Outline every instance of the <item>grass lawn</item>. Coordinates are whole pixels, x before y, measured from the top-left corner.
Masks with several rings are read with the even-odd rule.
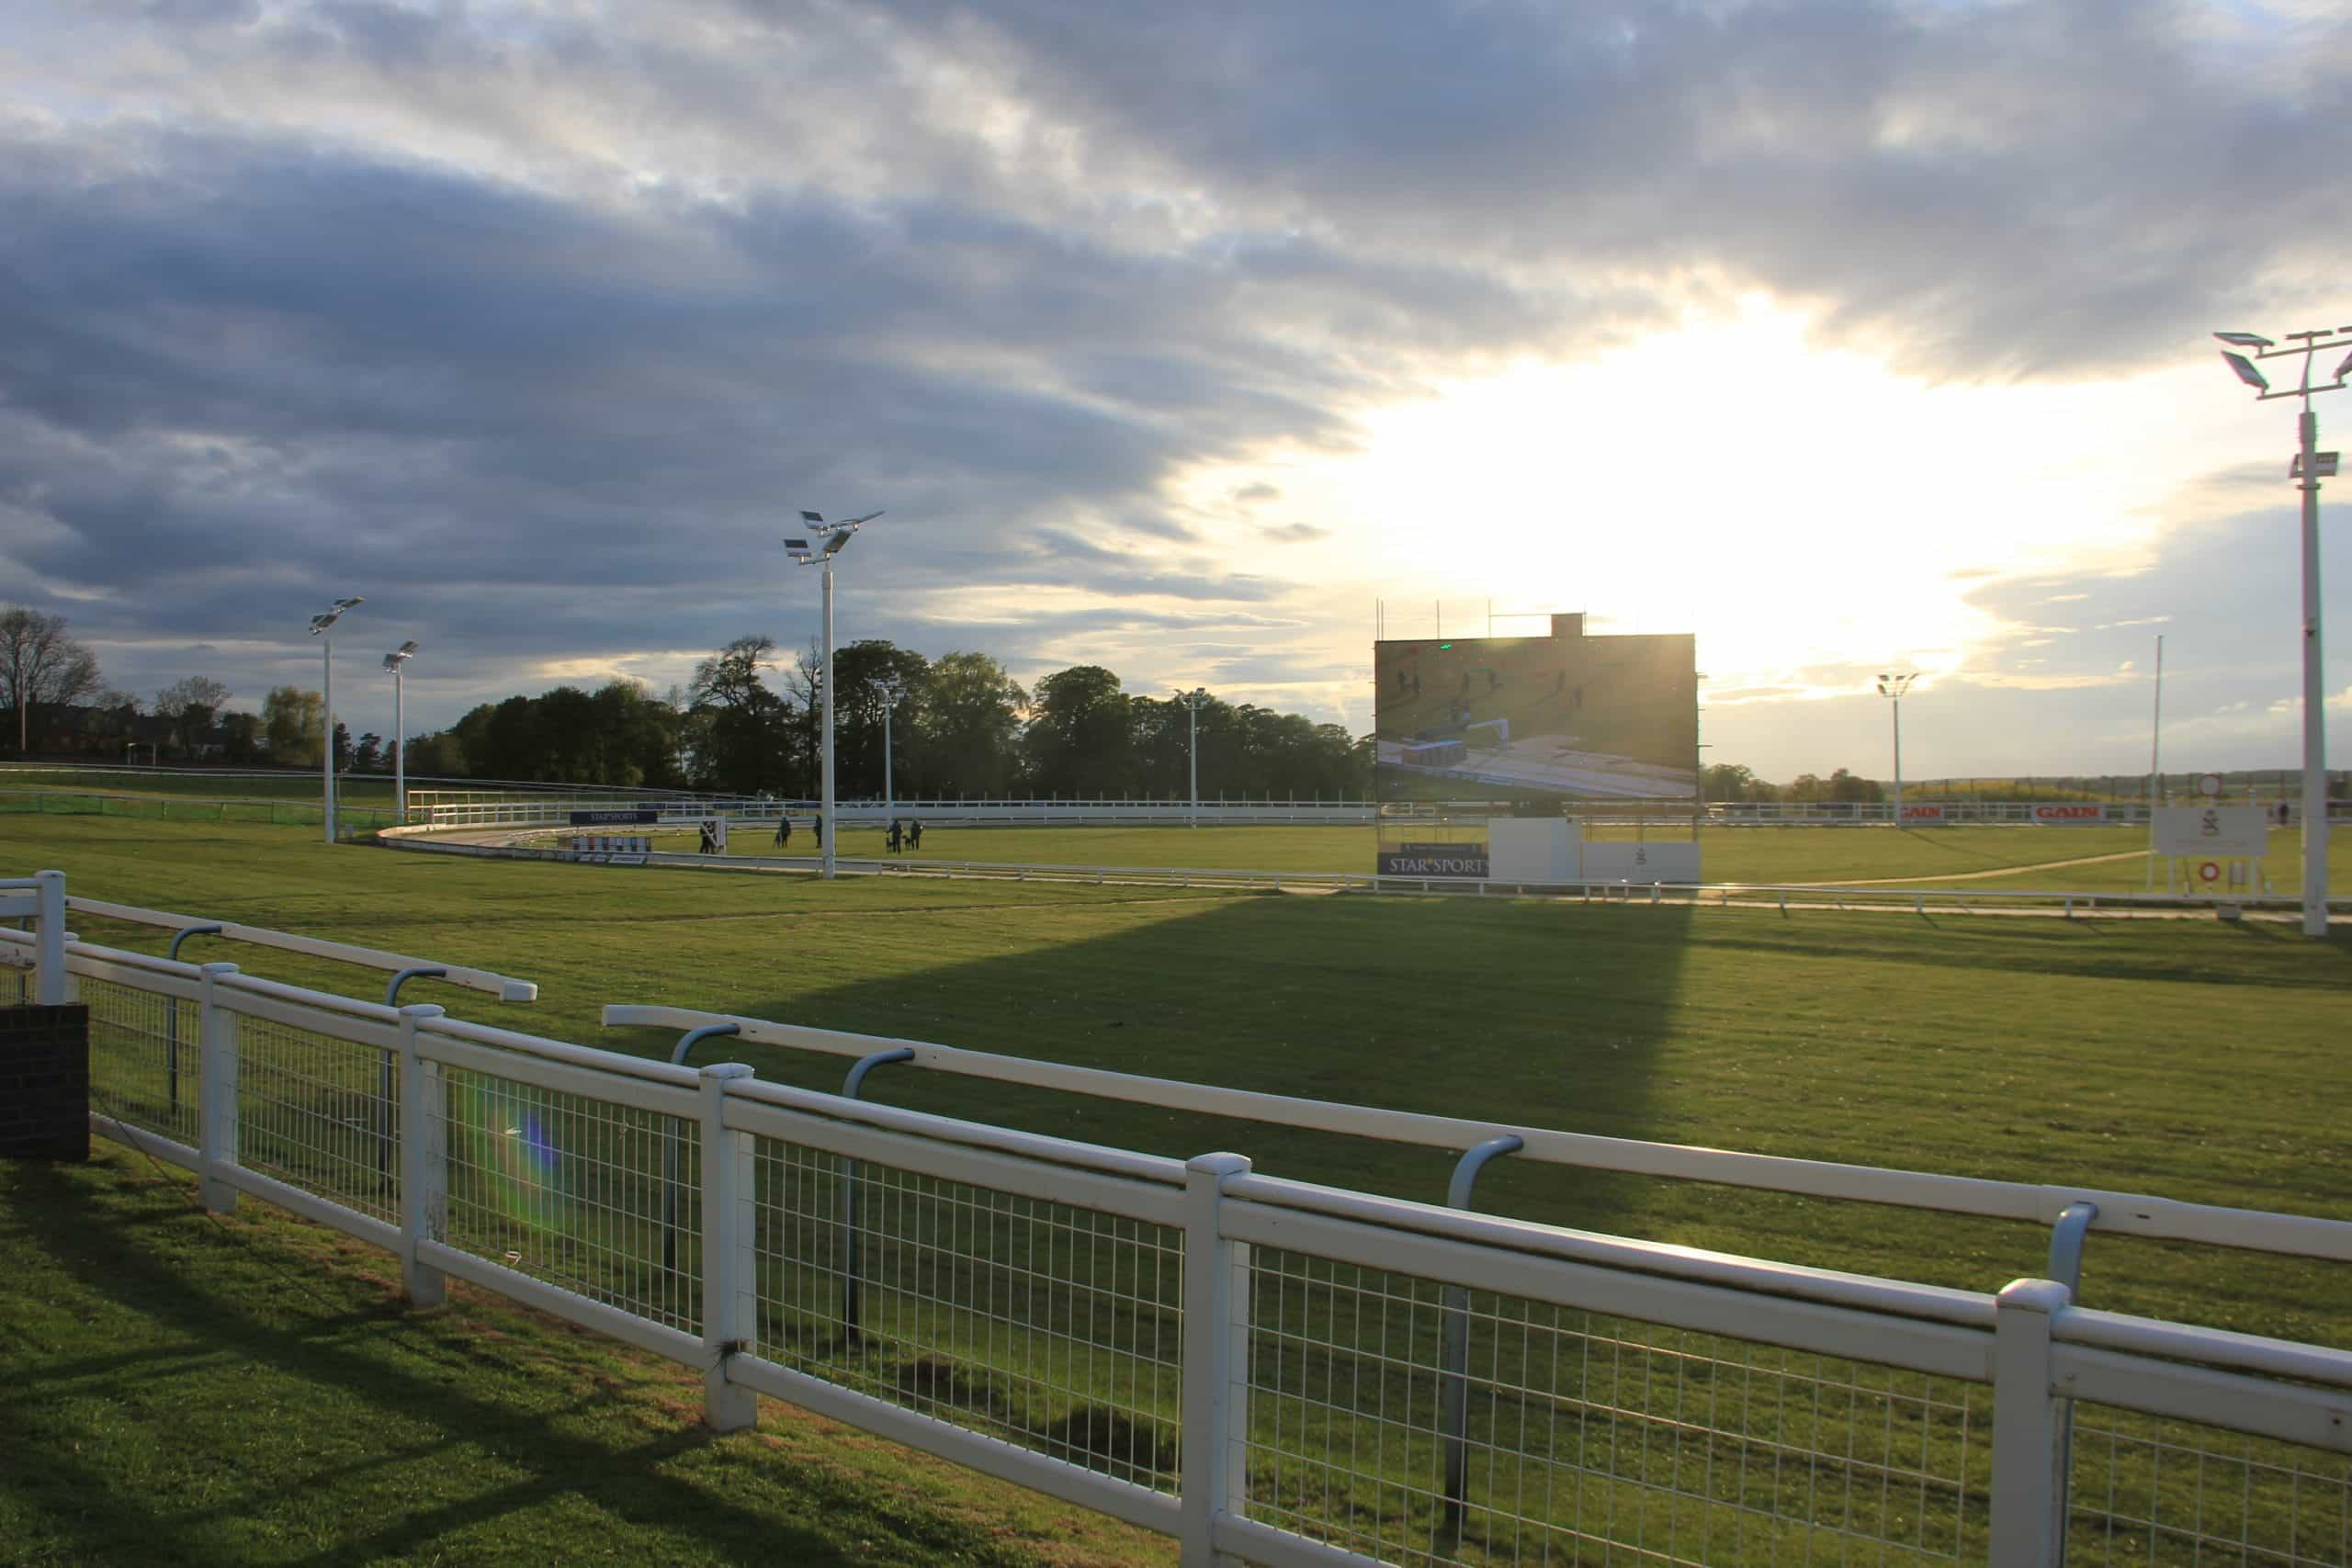
[[[320,770],[315,764],[307,771],[226,775],[141,769],[0,767],[0,790],[40,789],[58,792],[237,799],[282,799],[305,801],[315,807],[322,797]],[[352,774],[337,779],[337,797],[357,804],[390,806],[393,799],[390,775]]]
[[[2277,926],[1592,907],[1510,900],[1399,900],[983,882],[842,881],[468,860],[323,845],[281,829],[65,818],[9,818],[0,873],[61,866],[82,894],[356,940],[519,974],[543,986],[535,1007],[412,987],[464,1016],[651,1055],[671,1037],[595,1027],[602,1002],[658,1001],[1295,1094],[1629,1136],[2036,1181],[2068,1182],[2351,1219],[2352,1092],[2335,1061],[2352,986],[2352,940],[2311,943]],[[618,1482],[571,1490],[549,1472],[600,1474],[563,1393],[626,1363],[609,1346],[548,1331],[574,1359],[538,1393],[484,1386],[447,1445],[404,1416],[380,1421],[383,1446],[356,1452],[347,1413],[420,1335],[468,1342],[431,1315],[411,1327],[380,1303],[284,1333],[241,1325],[207,1348],[245,1427],[299,1432],[309,1448],[280,1455],[254,1435],[255,1477],[190,1510],[185,1472],[129,1448],[8,1466],[0,1498],[50,1533],[57,1558],[107,1555],[74,1535],[185,1511],[201,1528],[361,1531],[367,1504],[316,1520],[268,1506],[284,1473],[345,1475],[369,1488],[446,1445],[492,1472],[481,1492],[428,1504],[400,1549],[467,1552],[518,1510],[591,1532],[611,1513],[615,1555],[689,1560],[635,1537],[683,1471],[740,1450],[743,1440],[642,1436],[612,1443],[654,1454],[651,1502]],[[2047,1236],[2031,1227],[1588,1173],[1499,1160],[1479,1183],[1479,1208],[1565,1224],[1982,1290],[2041,1270]],[[83,1428],[136,1446],[139,1337],[113,1330],[90,1258],[123,1252],[129,1288],[152,1292],[150,1336],[190,1332],[161,1304],[169,1285],[212,1322],[227,1283],[211,1254],[162,1250],[183,1231],[151,1213],[98,1224],[125,1160],[108,1148],[110,1174],[58,1173],[7,1190],[11,1280],[71,1279],[40,1333],[0,1337],[0,1356],[90,1368]],[[886,1068],[867,1084],[874,1100],[1176,1156],[1232,1147],[1269,1172],[1436,1200],[1452,1161],[1442,1154]],[[2342,1268],[2094,1236],[2084,1298],[2092,1304],[2352,1347],[2352,1298]],[[198,939],[189,955],[232,957],[258,974],[373,995],[381,976]],[[83,1485],[80,1465],[131,1478],[106,1519],[57,1524],[53,1496]],[[741,1048],[764,1077],[832,1088],[844,1062]],[[536,1472],[495,1445],[514,1411],[517,1429],[556,1419],[557,1459]],[[888,1518],[851,1530],[881,1561],[918,1561]],[[286,1557],[358,1556],[375,1537],[311,1535]],[[810,1531],[807,1562],[845,1546],[795,1500],[783,1529]],[[322,1357],[306,1392],[269,1403],[288,1357]],[[82,919],[85,936],[155,952],[164,935]],[[384,1268],[362,1251],[317,1241],[335,1256],[328,1282]],[[205,1410],[189,1370],[146,1408]],[[305,1310],[291,1277],[266,1303],[279,1314]],[[232,1534],[214,1556],[254,1558]],[[492,1362],[530,1358],[493,1340]]]
[[[717,1437],[703,1428],[700,1377],[459,1285],[446,1308],[411,1314],[398,1299],[398,1268],[386,1255],[250,1201],[224,1220],[201,1213],[190,1180],[103,1142],[88,1167],[0,1166],[0,1551],[10,1564],[644,1563],[946,1564],[1034,1568],[1174,1561],[1159,1539],[769,1402],[756,1432]]]

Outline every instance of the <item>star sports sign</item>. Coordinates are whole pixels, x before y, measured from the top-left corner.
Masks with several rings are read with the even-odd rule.
[[[2099,822],[2104,820],[2105,807],[2098,804],[2041,804],[2032,807],[2032,818],[2038,822]]]

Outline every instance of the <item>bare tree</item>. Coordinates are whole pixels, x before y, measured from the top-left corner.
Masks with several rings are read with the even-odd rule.
[[[180,750],[192,756],[213,723],[220,707],[232,694],[223,683],[204,676],[189,676],[156,693],[153,712],[172,722]]]
[[[55,706],[74,703],[97,691],[103,682],[96,658],[66,633],[66,620],[15,605],[0,609],[0,702],[15,709],[17,720],[19,756],[28,751],[29,715],[35,704]]]

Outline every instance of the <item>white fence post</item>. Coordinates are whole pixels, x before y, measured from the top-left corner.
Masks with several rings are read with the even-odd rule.
[[[2044,1280],[2018,1280],[1998,1294],[1994,1359],[1995,1402],[1992,1453],[1991,1561],[2007,1568],[2059,1568],[2064,1553],[2065,1478],[2059,1472],[2063,1452],[2058,1404],[2052,1395],[2051,1334],[2052,1314],[2072,1303],[2066,1286]]]
[[[65,924],[65,875],[60,871],[49,870],[36,873],[38,904],[33,1002],[41,1006],[62,1006],[71,999],[64,961]]]
[[[237,1164],[239,1153],[238,1087],[238,1021],[235,1015],[217,1002],[216,988],[219,978],[239,972],[232,963],[210,963],[201,965],[202,991],[199,1006],[199,1096],[200,1155],[199,1185],[204,1207],[214,1213],[232,1213],[238,1202],[238,1190],[218,1173]]]
[[[1225,1179],[1251,1169],[1247,1156],[1217,1152],[1187,1161],[1180,1510],[1178,1537],[1183,1568],[1204,1568],[1236,1560],[1217,1554],[1213,1546],[1215,1520],[1220,1513],[1246,1515],[1249,1353],[1250,1327],[1249,1244],[1227,1241],[1221,1233],[1221,1190]]]
[[[702,1300],[703,1344],[711,1359],[706,1370],[705,1420],[712,1429],[723,1432],[752,1427],[757,1417],[757,1396],[752,1389],[731,1382],[727,1376],[728,1357],[755,1348],[757,1317],[754,1143],[751,1134],[726,1129],[723,1120],[728,1084],[753,1077],[753,1068],[741,1064],[721,1064],[701,1068]]]
[[[446,1298],[446,1276],[418,1261],[419,1242],[442,1240],[446,1233],[447,1206],[446,1100],[440,1063],[423,1058],[418,1047],[418,1030],[424,1021],[443,1016],[446,1010],[436,1004],[416,1003],[400,1009],[400,1133],[399,1157],[403,1286],[412,1307],[439,1306]]]

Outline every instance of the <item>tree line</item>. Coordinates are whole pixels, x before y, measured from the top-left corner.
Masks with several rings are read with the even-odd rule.
[[[863,639],[834,651],[836,793],[846,798],[879,797],[885,790],[884,741],[889,736],[889,789],[899,797],[1183,797],[1189,789],[1189,712],[1181,701],[1131,694],[1113,671],[1086,664],[1048,674],[1026,689],[989,655],[958,650],[933,659],[884,639]],[[475,708],[448,728],[413,739],[409,768],[414,773],[815,798],[820,792],[822,668],[814,648],[783,660],[772,637],[742,636],[698,663],[688,684],[665,698],[617,679],[594,691],[568,685]],[[1371,789],[1371,742],[1338,726],[1211,696],[1199,710],[1200,790],[1210,798],[1365,798]]]
[[[1029,690],[988,654],[956,650],[933,659],[878,638],[835,649],[836,791],[847,799],[881,795],[886,708],[890,742],[890,787],[899,796],[1184,797],[1191,715],[1180,700],[1129,694],[1113,671],[1085,664],[1044,676]],[[410,737],[405,765],[411,775],[811,797],[820,794],[822,659],[812,646],[786,660],[771,637],[740,637],[698,663],[689,682],[663,695],[620,678],[592,690],[570,684],[475,707],[448,728]],[[69,636],[64,619],[13,606],[0,609],[0,708],[13,716],[17,754],[121,759],[129,749],[175,761],[318,768],[326,743],[321,694],[291,685],[269,690],[256,713],[229,710],[232,690],[208,676],[190,675],[145,700],[106,685],[96,657]],[[1205,798],[1365,798],[1371,792],[1372,742],[1336,725],[1210,696],[1199,709],[1199,786]],[[338,771],[391,772],[396,742],[336,723],[332,740]]]
[[[1082,664],[1045,676],[1026,690],[991,656],[961,650],[933,658],[874,638],[836,649],[836,791],[848,799],[883,794],[884,710],[890,709],[891,789],[899,797],[1186,798],[1191,715],[1181,699],[1131,694],[1110,669]],[[641,683],[616,678],[594,690],[568,684],[475,707],[452,726],[410,738],[406,768],[413,775],[813,797],[820,794],[821,658],[813,646],[784,660],[771,637],[742,636],[699,662],[686,686],[658,696]],[[17,753],[120,758],[131,745],[175,761],[318,768],[325,741],[321,694],[291,685],[268,691],[257,714],[229,710],[230,688],[196,674],[157,691],[150,702],[105,685],[97,660],[69,635],[63,617],[0,606],[0,710],[12,715]],[[1210,695],[1199,708],[1199,786],[1204,798],[1367,798],[1372,795],[1373,742],[1339,726]],[[1736,763],[1704,768],[1701,789],[1705,801],[1871,802],[1886,798],[1882,784],[1842,768],[1775,784]],[[391,772],[396,741],[336,724],[332,740],[338,771]]]

